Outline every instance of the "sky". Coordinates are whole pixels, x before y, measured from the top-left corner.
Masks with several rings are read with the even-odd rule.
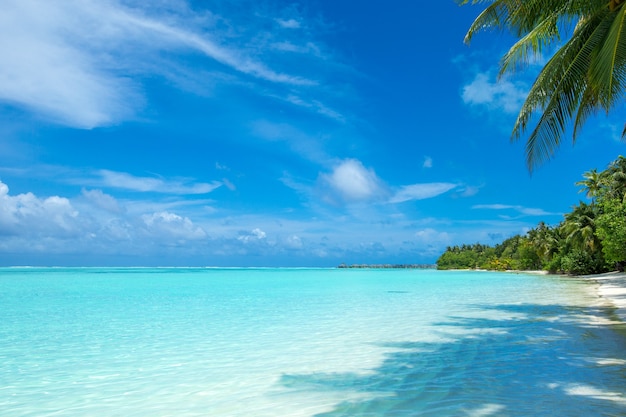
[[[624,109],[591,118],[573,147],[568,135],[554,158],[530,173],[525,165],[524,142],[510,142],[510,133],[518,111],[545,57],[538,57],[523,71],[497,80],[499,59],[515,39],[499,32],[480,32],[468,47],[463,41],[466,30],[484,6],[459,6],[452,0],[429,3],[395,0],[385,2],[245,0],[63,0],[4,0],[0,24],[0,265],[69,266],[294,266],[330,267],[345,263],[434,263],[447,246],[477,242],[493,245],[544,222],[555,226],[584,196],[575,185],[586,171],[603,168],[626,150],[621,139]]]

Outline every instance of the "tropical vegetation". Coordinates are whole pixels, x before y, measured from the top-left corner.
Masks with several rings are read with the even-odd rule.
[[[626,78],[626,0],[458,0],[460,4],[491,3],[476,19],[467,32],[465,40],[468,44],[477,32],[489,29],[507,30],[519,39],[502,58],[500,75],[520,69],[538,57],[551,56],[537,77],[520,111],[512,132],[512,140],[518,140],[531,127],[526,143],[526,156],[529,170],[551,158],[560,144],[568,127],[573,123],[573,139],[574,143],[581,128],[589,117],[600,111],[608,112],[622,101]]]
[[[612,270],[623,270],[626,265],[626,157],[620,156],[603,171],[599,172],[595,169],[585,173],[582,180],[576,183],[586,195],[589,202],[579,202],[569,213],[565,214],[562,222],[553,226],[540,223],[524,235],[516,235],[493,247],[481,244],[465,245],[448,247],[437,261],[437,268],[442,269],[472,269],[477,268],[495,270],[546,270],[554,273],[587,274],[601,273]]]

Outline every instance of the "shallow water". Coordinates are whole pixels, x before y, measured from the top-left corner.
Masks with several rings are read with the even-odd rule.
[[[619,326],[599,325],[611,315],[611,308],[601,303],[589,282],[556,277],[476,272],[411,270],[270,269],[204,269],[0,268],[0,408],[2,416],[316,416],[320,417],[357,416],[626,416],[626,345]]]

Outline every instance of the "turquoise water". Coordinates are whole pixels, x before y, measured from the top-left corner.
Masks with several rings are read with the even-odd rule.
[[[312,416],[323,417],[354,416],[625,416],[626,408],[626,343],[619,326],[600,325],[611,317],[612,309],[596,297],[591,283],[573,279],[516,274],[408,270],[275,269],[210,269],[0,268],[0,416]]]

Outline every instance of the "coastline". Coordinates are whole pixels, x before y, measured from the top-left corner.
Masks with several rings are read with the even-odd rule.
[[[614,314],[621,323],[626,323],[626,272],[620,272],[614,271],[600,274],[588,275],[574,275],[571,277],[590,281],[596,284],[595,291],[600,299],[611,305],[615,308]],[[548,271],[540,270],[534,271],[506,271],[513,273],[524,273],[538,275],[549,275]]]
[[[614,314],[621,323],[626,324],[626,272],[620,272],[614,271],[605,273],[592,275],[573,275],[572,278],[576,278],[593,282],[596,286],[595,291],[598,295],[599,299],[609,304],[615,308]],[[546,270],[508,270],[503,272],[515,274],[550,275]],[[467,271],[482,271],[489,272],[488,270],[478,269],[467,269]],[[615,322],[611,324],[621,324]]]
[[[626,323],[626,272],[609,272],[603,274],[575,276],[578,278],[589,280],[597,284],[596,291],[599,297],[605,300],[615,307],[615,314],[622,323]]]

